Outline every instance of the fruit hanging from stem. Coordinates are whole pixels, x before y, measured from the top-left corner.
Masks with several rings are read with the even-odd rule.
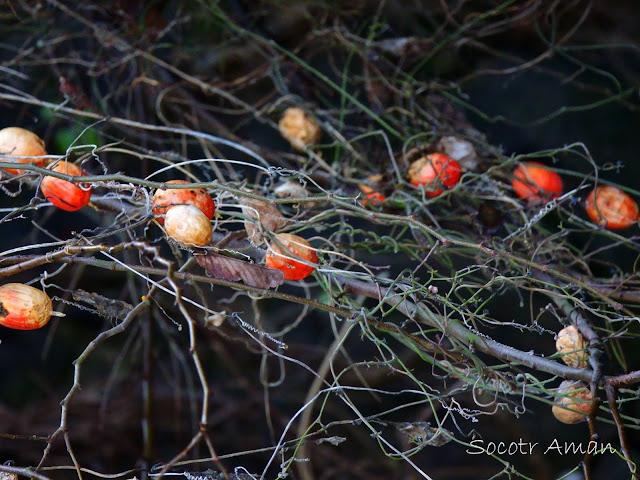
[[[18,283],[10,283],[0,286],[0,325],[10,328],[20,330],[31,330],[40,328],[47,324],[52,315],[59,316],[64,316],[64,314],[53,312],[52,303],[49,297],[45,292],[30,286]]]
[[[411,184],[415,186],[424,186],[426,195],[430,197],[435,197],[441,195],[446,189],[450,189],[457,184],[461,177],[461,168],[458,162],[446,155],[441,153],[431,153],[415,161],[411,164],[407,175]]]
[[[198,208],[209,220],[213,218],[215,211],[215,203],[207,191],[203,188],[193,188],[191,189],[157,189],[154,195],[152,205],[152,213],[156,216],[156,220],[161,224],[164,224],[165,220],[164,216],[172,206],[181,205],[191,205]],[[189,184],[184,180],[172,180],[165,183],[168,184]]]
[[[44,141],[38,136],[32,132],[19,127],[8,127],[0,130],[0,154],[11,156],[17,158],[0,158],[0,161],[9,162],[13,162],[19,164],[32,164],[41,167],[49,160],[46,158],[21,158],[21,156],[28,157],[32,157],[43,156],[47,154]],[[18,174],[24,171],[20,169],[6,168],[5,170],[13,174]]]
[[[559,197],[563,192],[563,181],[559,174],[547,169],[544,164],[537,162],[528,162],[518,166],[513,173],[512,186],[516,195],[526,200],[527,202],[540,201],[545,203],[552,199]]]
[[[557,398],[556,403],[552,408],[552,412],[556,419],[567,424],[573,424],[578,423],[586,419],[586,416],[590,411],[593,400],[591,393],[588,387],[584,382],[569,380],[565,380],[560,385],[556,391]]]
[[[185,246],[206,246],[211,242],[212,234],[212,227],[209,218],[199,209],[192,205],[178,205],[169,208],[166,214],[164,224],[167,234],[176,241]]]
[[[609,229],[623,229],[629,227],[638,221],[639,217],[639,210],[637,202],[631,197],[621,190],[616,187],[607,185],[595,188],[589,195],[586,200],[586,212],[592,221]]]
[[[309,276],[317,267],[306,263],[314,264],[318,264],[318,257],[308,241],[297,235],[285,233],[276,234],[274,241],[269,244],[268,251],[266,255],[266,263],[267,267],[282,270],[286,280],[300,280]],[[308,262],[304,263],[293,259],[295,258]]]
[[[556,342],[556,351],[561,354],[563,362],[568,365],[573,367],[584,368],[587,366],[587,358],[588,356],[586,351],[587,343],[578,329],[575,325],[571,325],[562,329],[558,334]]]
[[[50,176],[45,176],[41,183],[40,188],[45,198],[55,206],[63,210],[72,212],[79,210],[88,204],[90,200],[92,192],[91,187],[80,186],[69,181]],[[78,166],[72,163],[66,161],[62,161],[51,167],[52,171],[76,177],[86,176],[86,173]]]

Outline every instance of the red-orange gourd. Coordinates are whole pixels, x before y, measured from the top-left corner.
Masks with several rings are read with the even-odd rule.
[[[285,280],[300,280],[306,278],[314,271],[316,267],[294,260],[294,257],[312,264],[318,264],[318,257],[308,241],[297,235],[285,233],[280,233],[275,236],[275,241],[270,244],[266,257],[266,263],[267,267],[283,271]]]
[[[0,130],[0,154],[16,157],[24,156],[29,157],[42,156],[47,154],[44,141],[34,133],[19,127],[8,127]],[[26,164],[30,163],[42,167],[47,162],[47,158],[36,159],[32,158],[0,158],[0,161]],[[15,174],[22,173],[24,170],[8,168],[5,171]]]
[[[53,313],[52,302],[47,294],[33,287],[22,284],[14,283],[11,283],[0,286],[0,325],[13,329],[24,330],[30,330],[40,328],[47,324]]]
[[[586,212],[592,221],[609,229],[622,229],[627,228],[637,222],[639,217],[639,208],[637,202],[623,191],[613,186],[606,185],[598,187],[591,192],[586,200]]]
[[[152,212],[156,217],[157,221],[163,225],[165,221],[164,216],[170,207],[178,205],[191,205],[199,209],[210,221],[213,217],[215,212],[215,203],[207,191],[202,188],[197,188],[193,189],[159,189],[155,192],[152,204]],[[186,184],[191,183],[184,180],[171,180],[166,184]]]
[[[547,169],[544,165],[538,162],[528,162],[517,167],[513,173],[512,187],[517,195],[529,202],[534,201],[538,201],[547,202],[552,199],[559,197],[563,192],[563,182],[561,177],[557,173]]]
[[[55,206],[63,210],[73,212],[81,209],[89,203],[92,192],[90,187],[82,187],[77,184],[51,176],[45,176],[41,183],[40,188],[45,198]],[[74,164],[69,162],[63,161],[52,166],[50,170],[60,173],[76,177],[83,176],[87,175],[81,168]]]
[[[461,168],[458,162],[445,154],[439,153],[433,153],[418,159],[411,164],[408,173],[408,178],[411,184],[415,186],[424,186],[426,195],[430,197],[435,197],[443,193],[445,189],[449,189],[456,185],[461,177]]]

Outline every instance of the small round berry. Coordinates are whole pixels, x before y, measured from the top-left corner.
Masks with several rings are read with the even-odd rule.
[[[382,179],[382,174],[375,174],[377,175],[372,175],[366,178],[367,184],[363,183],[358,185],[358,187],[365,197],[361,199],[362,206],[377,206],[386,201],[386,197],[375,188],[374,188]]]

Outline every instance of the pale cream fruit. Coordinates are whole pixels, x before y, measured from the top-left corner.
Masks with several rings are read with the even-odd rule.
[[[209,218],[200,210],[196,207],[191,205],[177,205],[168,209],[165,215],[164,223],[165,229],[168,235],[181,245],[188,246],[203,246],[207,245],[211,242],[212,234],[212,227]]]
[[[15,158],[0,158],[0,161],[7,162],[13,162],[17,164],[32,164],[41,167],[47,162],[48,158],[18,158],[22,156],[31,157],[43,156],[47,154],[44,141],[34,133],[25,129],[18,127],[8,127],[0,130],[0,153]],[[8,168],[5,170],[13,174],[22,173],[24,170]]]

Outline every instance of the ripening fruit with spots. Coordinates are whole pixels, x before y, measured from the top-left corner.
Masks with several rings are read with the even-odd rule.
[[[10,328],[20,330],[31,330],[40,328],[47,324],[53,314],[52,302],[48,295],[42,291],[33,287],[27,285],[16,283],[11,283],[0,286],[0,325]]]
[[[63,210],[72,212],[79,210],[88,204],[91,198],[92,190],[90,186],[84,186],[51,176],[45,176],[41,183],[40,188],[46,200],[50,201],[53,205]],[[50,170],[75,177],[86,176],[86,173],[78,166],[70,162],[62,161],[52,166]]]
[[[563,191],[563,181],[559,174],[547,169],[544,164],[537,162],[529,162],[518,166],[513,173],[512,187],[517,195],[529,202],[537,201],[545,203],[562,195]]]
[[[0,130],[0,154],[11,156],[17,158],[6,158],[0,157],[0,161],[27,164],[32,164],[41,167],[49,160],[46,158],[20,158],[21,156],[30,157],[43,156],[47,154],[44,141],[39,136],[32,132],[19,127],[8,127]],[[21,173],[25,170],[9,168],[4,169],[13,174]]]
[[[285,280],[300,280],[309,276],[316,268],[315,264],[318,264],[318,257],[308,241],[298,235],[285,233],[275,235],[274,241],[269,244],[268,250],[266,256],[266,263],[267,267],[280,270],[284,273]]]
[[[161,224],[165,223],[164,216],[172,206],[181,205],[191,205],[199,209],[209,220],[213,218],[215,211],[215,204],[212,198],[204,188],[194,188],[190,189],[159,189],[155,192],[152,204],[152,213],[156,216],[156,220]],[[168,184],[186,184],[191,183],[184,180],[172,180],[165,183]]]
[[[587,366],[587,342],[575,325],[571,325],[564,328],[558,333],[556,341],[556,349],[565,364],[573,367],[584,368]]]
[[[631,197],[621,190],[613,186],[605,185],[593,190],[586,199],[586,213],[592,221],[609,229],[624,229],[629,227],[638,221],[639,217],[639,210],[637,202]]]
[[[445,154],[439,153],[431,153],[415,161],[411,164],[407,175],[411,184],[415,186],[423,186],[425,190],[425,194],[430,197],[435,197],[440,195],[446,190],[451,188],[457,184],[461,177],[461,168],[458,162]]]

